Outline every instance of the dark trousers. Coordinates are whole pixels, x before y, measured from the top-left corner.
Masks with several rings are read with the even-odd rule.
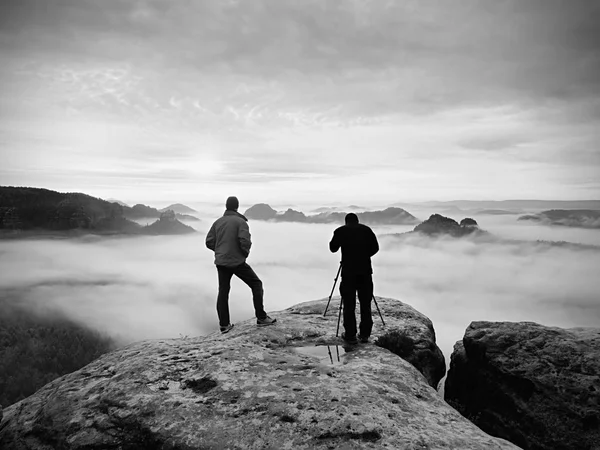
[[[217,301],[217,310],[220,326],[226,326],[230,324],[229,302],[228,304],[231,279],[234,274],[250,287],[252,291],[254,308],[256,317],[261,319],[267,316],[263,306],[263,294],[264,294],[262,282],[253,270],[246,262],[242,264],[234,267],[221,266],[217,265],[219,287]]]
[[[360,305],[360,314],[361,318],[360,325],[360,336],[369,337],[372,331],[373,321],[371,315],[371,302],[373,295],[373,283],[371,274],[362,274],[360,275],[342,276],[342,280],[340,286],[340,292],[343,304],[343,323],[346,336],[351,337],[356,335],[357,330],[355,313],[357,292]]]

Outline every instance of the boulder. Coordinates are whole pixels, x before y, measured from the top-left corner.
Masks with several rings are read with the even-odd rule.
[[[410,449],[516,449],[515,445],[487,435],[444,402],[422,373],[438,373],[438,369],[417,368],[388,350],[374,344],[389,333],[402,331],[414,344],[407,356],[420,348],[419,342],[435,339],[428,319],[407,305],[395,300],[379,298],[378,303],[386,321],[385,329],[376,316],[372,343],[346,346],[335,336],[339,298],[334,298],[327,316],[323,317],[326,301],[320,300],[301,304],[271,315],[279,320],[275,326],[257,328],[254,319],[239,323],[227,334],[214,333],[201,337],[139,342],[105,355],[82,369],[53,381],[33,395],[6,409],[0,427],[0,448],[15,449],[215,449],[347,449],[370,448]],[[424,363],[444,366],[443,359]],[[437,348],[434,341],[429,341],[429,348]]]
[[[445,400],[487,433],[506,439],[525,449],[537,450],[600,449],[600,329],[561,329],[528,322],[514,323],[472,322],[466,331],[463,340],[455,345],[445,386]]]

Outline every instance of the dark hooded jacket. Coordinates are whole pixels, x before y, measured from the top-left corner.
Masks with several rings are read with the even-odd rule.
[[[342,259],[342,276],[364,275],[373,273],[371,262],[371,257],[377,253],[379,249],[377,238],[369,226],[358,223],[350,223],[335,229],[333,237],[329,244],[331,252],[337,252],[341,247]]]
[[[206,247],[215,252],[215,264],[221,266],[234,267],[244,263],[249,254],[251,246],[251,237],[247,220],[244,216],[236,211],[230,210],[226,210],[223,216],[214,222],[206,236]]]

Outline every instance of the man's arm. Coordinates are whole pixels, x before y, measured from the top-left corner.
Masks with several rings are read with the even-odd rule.
[[[214,222],[207,234],[205,243],[207,248],[215,252],[216,238],[215,225]]]
[[[329,244],[330,251],[334,253],[338,251],[341,246],[340,238],[339,235],[338,230],[335,230],[332,239]]]
[[[371,231],[371,239],[370,252],[370,256],[372,256],[376,254],[379,250],[379,245],[376,236],[372,230]]]
[[[238,240],[240,248],[245,257],[248,257],[252,243],[251,242],[251,237],[248,224],[244,220],[244,222],[240,224],[238,231]]]

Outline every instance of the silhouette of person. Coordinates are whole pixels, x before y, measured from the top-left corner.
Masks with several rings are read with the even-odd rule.
[[[334,253],[341,249],[342,256],[341,261],[342,266],[341,273],[340,293],[343,305],[343,323],[345,331],[342,335],[343,339],[349,343],[353,344],[357,343],[357,332],[355,312],[357,292],[360,305],[360,333],[358,338],[363,342],[368,342],[372,329],[373,323],[371,315],[371,302],[373,295],[373,287],[371,257],[378,252],[379,246],[376,236],[370,227],[360,223],[356,214],[350,213],[345,216],[345,225],[338,228],[334,231],[333,237],[329,244],[330,251]]]
[[[269,317],[264,309],[263,302],[264,291],[262,282],[250,266],[246,262],[252,243],[247,218],[238,212],[239,202],[236,197],[228,197],[226,203],[226,210],[223,216],[216,220],[212,225],[206,237],[206,247],[215,253],[215,264],[217,269],[219,286],[217,300],[217,311],[221,333],[228,333],[234,326],[230,323],[229,302],[230,282],[234,274],[252,289],[253,302],[258,326],[273,325],[277,320]]]

